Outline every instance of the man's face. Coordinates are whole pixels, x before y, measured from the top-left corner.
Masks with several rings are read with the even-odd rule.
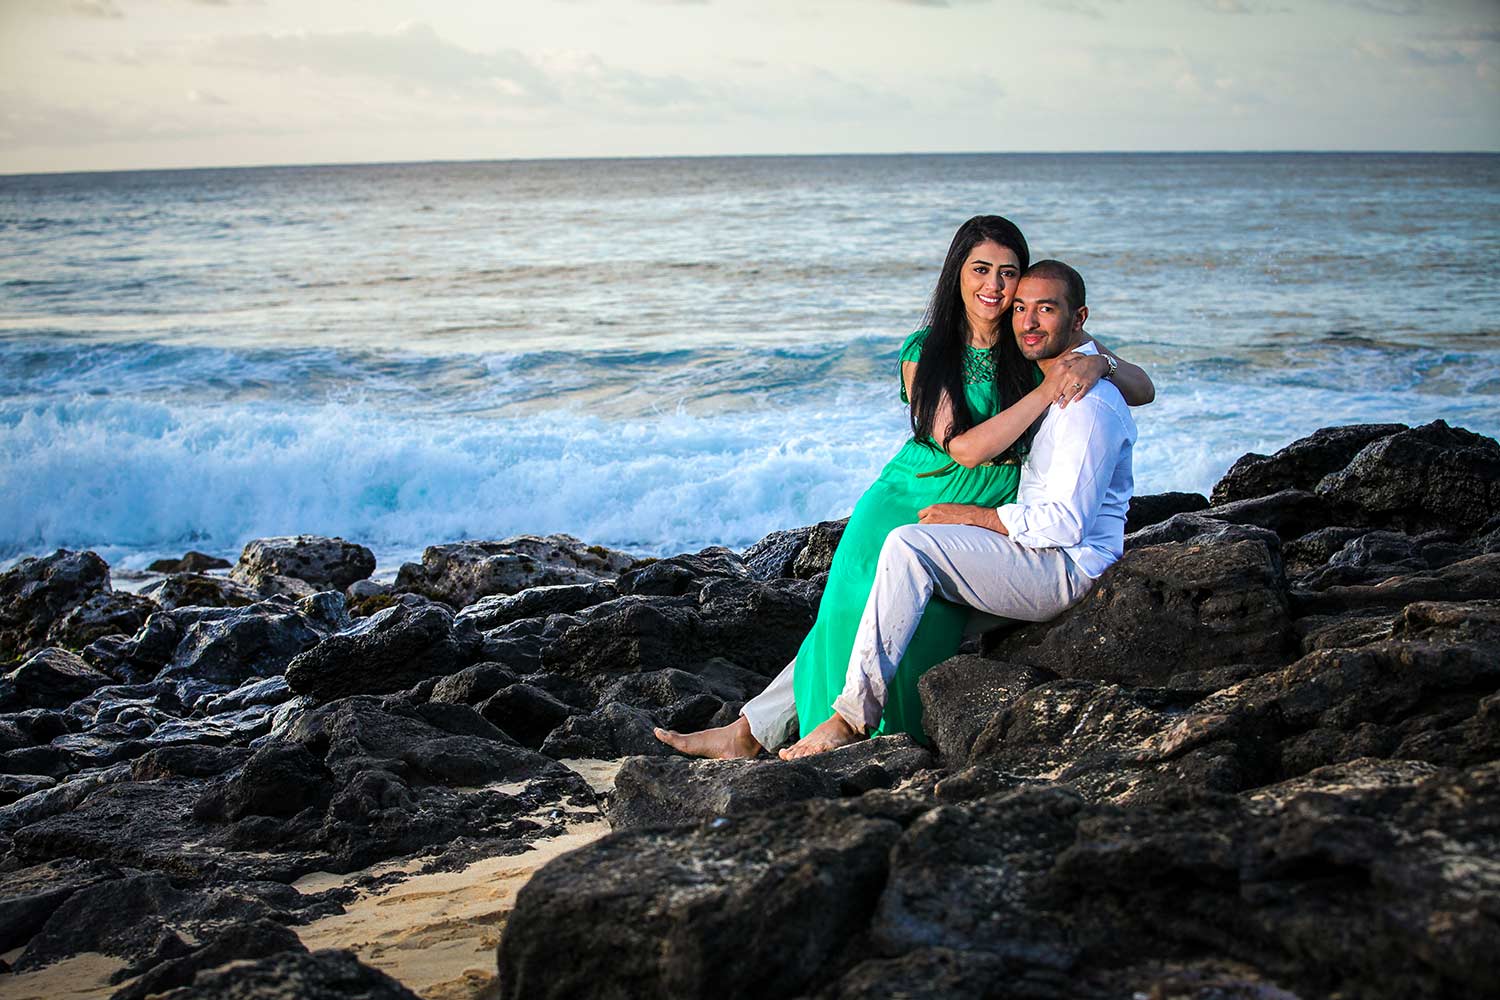
[[[1059,279],[1040,277],[1023,277],[1018,285],[1013,306],[1013,328],[1021,352],[1027,360],[1040,361],[1054,358],[1075,346],[1087,316],[1087,307],[1081,307],[1075,311],[1068,308],[1066,283]]]

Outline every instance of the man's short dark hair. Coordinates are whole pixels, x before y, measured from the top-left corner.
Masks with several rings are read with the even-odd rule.
[[[1053,259],[1045,259],[1032,264],[1022,274],[1021,278],[1034,277],[1058,280],[1065,282],[1068,303],[1071,310],[1075,312],[1086,304],[1086,292],[1084,280],[1074,268],[1060,261]]]

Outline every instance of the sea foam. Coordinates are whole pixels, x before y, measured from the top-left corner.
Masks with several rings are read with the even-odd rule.
[[[777,529],[846,514],[859,485],[873,480],[884,454],[900,443],[901,419],[833,421],[834,411],[811,409],[794,417],[769,409],[719,419],[675,411],[650,419],[615,421],[557,412],[507,419],[403,418],[370,406],[334,404],[295,409],[242,405],[232,410],[86,398],[0,411],[0,476],[7,484],[0,506],[0,554],[8,556],[63,547],[95,547],[133,562],[188,546],[231,554],[250,537],[301,532],[341,535],[389,552],[409,552],[427,544],[464,538],[563,531],[646,555],[717,543],[743,545]],[[885,439],[887,446],[871,447],[871,435]]]
[[[515,414],[400,414],[384,401],[355,398],[297,406],[256,399],[206,405],[89,396],[0,406],[0,559],[65,547],[91,547],[128,568],[192,546],[232,557],[249,538],[303,532],[338,535],[372,546],[387,564],[437,542],[559,531],[645,555],[669,554],[715,543],[741,548],[772,531],[844,516],[906,435],[905,413],[883,384],[835,383],[818,392],[704,414],[676,404],[657,413],[615,420],[565,408]],[[1314,384],[1178,381],[1167,371],[1155,404],[1134,410],[1140,435],[1135,454],[1137,493],[1187,490],[1207,493],[1233,460],[1249,451],[1270,452],[1322,425],[1360,421],[1423,422],[1441,417],[1486,434],[1500,431],[1485,400],[1415,392],[1329,391]]]

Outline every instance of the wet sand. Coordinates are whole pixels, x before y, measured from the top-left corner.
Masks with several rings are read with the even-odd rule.
[[[347,948],[363,961],[398,979],[427,1000],[458,1000],[474,997],[496,977],[495,948],[517,892],[540,866],[560,854],[584,845],[608,832],[608,824],[601,820],[574,828],[561,836],[542,841],[521,855],[485,859],[459,871],[416,875],[377,895],[364,895],[346,907],[346,911],[294,929],[308,949]],[[329,884],[321,881],[306,888],[329,888]]]
[[[293,929],[308,949],[343,948],[352,951],[362,961],[394,977],[426,1000],[474,1000],[492,989],[496,977],[495,948],[518,891],[544,863],[609,833],[608,823],[595,813],[562,835],[539,841],[522,854],[483,859],[459,871],[418,874],[376,892],[364,891],[340,913]],[[103,1000],[125,984],[107,981],[126,961],[109,956],[88,953],[31,973],[0,977],[0,1000]],[[429,858],[413,858],[346,874],[312,873],[294,884],[308,894],[350,883],[362,877],[398,871],[417,872]],[[610,789],[620,761],[564,760],[565,764],[582,775],[598,792]],[[14,962],[20,949],[3,957]]]
[[[96,953],[85,953],[36,971],[21,974],[0,976],[0,999],[9,1000],[104,1000],[125,984],[111,984],[108,979],[127,964],[123,959]],[[9,962],[20,956],[22,948],[2,956]]]
[[[394,977],[427,1000],[466,1000],[479,996],[496,978],[495,948],[518,891],[545,862],[609,833],[608,824],[600,817],[572,827],[564,835],[537,842],[524,854],[484,859],[457,872],[417,874],[376,894],[364,892],[343,912],[294,929],[308,949],[346,948],[366,963]],[[611,789],[620,761],[564,760],[564,764],[581,774],[597,792]],[[299,891],[316,892],[353,881],[371,871],[342,875],[310,874],[296,884]],[[418,870],[426,859],[414,859],[398,867],[404,870]],[[377,873],[397,869],[386,864],[371,870]]]

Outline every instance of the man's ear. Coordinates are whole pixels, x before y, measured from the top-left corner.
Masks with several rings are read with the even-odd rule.
[[[1081,306],[1074,312],[1072,327],[1072,332],[1076,333],[1082,330],[1086,321],[1088,314],[1088,306]]]

